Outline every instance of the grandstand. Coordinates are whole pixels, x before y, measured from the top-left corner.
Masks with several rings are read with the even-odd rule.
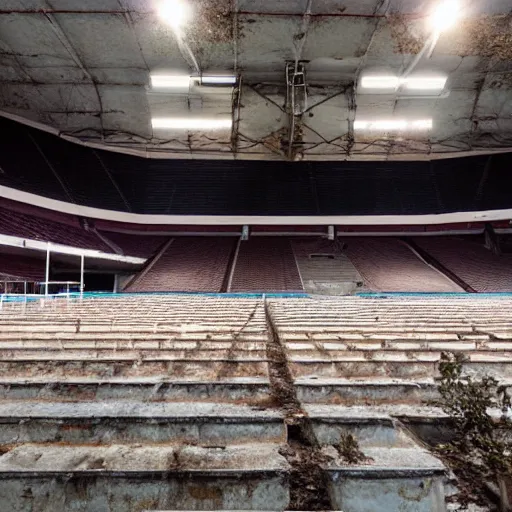
[[[462,426],[473,433],[485,422],[487,436],[507,433],[512,412],[507,397],[512,391],[512,126],[510,122],[510,5],[508,0],[403,2],[398,0],[330,1],[169,0],[80,2],[76,0],[0,1],[0,422],[0,512],[338,511],[349,512],[512,511],[512,473],[508,452],[479,440],[496,465],[485,469],[485,458],[453,451]],[[458,424],[441,402],[441,362],[450,357],[460,363],[463,380],[471,377],[472,389],[462,407],[477,405]],[[504,407],[479,407],[486,398],[480,387],[492,383]],[[450,393],[468,388],[452,383]]]

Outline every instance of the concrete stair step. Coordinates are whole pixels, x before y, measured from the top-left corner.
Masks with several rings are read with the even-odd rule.
[[[370,325],[366,326],[359,324],[352,326],[345,325],[341,322],[338,324],[330,325],[326,322],[317,326],[297,323],[284,326],[277,323],[277,330],[285,339],[287,333],[297,334],[298,333],[317,333],[321,334],[330,333],[337,333],[341,336],[345,333],[350,333],[373,336],[379,334],[388,336],[393,335],[397,337],[402,336],[404,332],[423,334],[432,336],[437,333],[443,335],[451,333],[470,334],[474,332],[471,325],[448,327],[445,326],[435,327],[430,326],[420,327],[416,325],[406,326],[401,326],[399,322],[389,327],[377,325]],[[452,340],[452,337],[447,338]]]
[[[34,349],[20,348],[5,350],[0,349],[0,361],[27,360],[79,360],[140,361],[188,361],[192,362],[225,361],[243,361],[252,362],[265,361],[267,356],[265,350],[218,350],[214,351],[208,350],[160,350],[100,349],[94,348],[81,350],[72,348],[64,349]]]
[[[446,510],[445,497],[446,470],[441,462],[421,448],[367,448],[362,451],[372,460],[367,464],[345,466],[334,461],[328,466],[327,471],[330,482],[331,500],[334,508],[354,512],[386,511],[423,512],[440,512]]]
[[[244,361],[249,363],[266,361],[266,351],[242,351],[238,352],[232,351],[174,351],[152,350],[104,350],[92,349],[76,350],[72,349],[62,350],[45,350],[15,349],[17,350],[4,351],[0,350],[0,362],[13,361],[109,361],[113,362],[120,361],[178,361],[196,363]]]
[[[287,435],[283,415],[279,410],[245,405],[205,403],[167,402],[103,401],[86,401],[75,403],[66,402],[12,401],[0,401],[0,444],[9,445],[24,443],[48,443],[55,442],[69,444],[118,444],[141,443],[148,445],[161,443],[184,444],[194,444],[202,446],[220,446],[251,443],[285,443]]]
[[[324,351],[311,354],[298,352],[299,356],[292,353],[289,357],[289,362],[297,364],[322,364],[350,362],[366,362],[370,361],[379,362],[438,362],[441,358],[442,351],[438,350],[424,351],[408,350],[410,351],[398,350],[383,350],[361,351],[356,350],[352,351]],[[512,362],[512,354],[500,351],[491,351],[482,349],[478,351],[465,350],[469,362],[485,362],[508,363]],[[0,358],[3,357],[0,351]]]
[[[304,407],[311,419],[313,430],[317,439],[321,445],[336,445],[339,441],[342,434],[350,433],[357,439],[363,452],[367,448],[418,448],[417,444],[413,439],[393,416],[393,407],[349,407],[334,405],[309,405]]]
[[[208,351],[215,355],[221,355],[226,351],[232,350],[234,346],[239,351],[257,351],[261,352],[266,350],[266,343],[241,340],[226,342],[212,341],[112,341],[102,340],[83,341],[81,340],[38,340],[0,341],[0,351],[12,350],[43,349],[46,351],[67,350],[85,350],[89,349],[96,350],[100,349],[122,351],[145,350],[172,351],[179,353],[182,351],[190,351],[203,353]]]
[[[148,377],[159,379],[185,380],[198,379],[205,381],[222,380],[237,377],[265,377],[269,374],[267,362],[260,360],[187,360],[137,360],[117,358],[103,359],[86,358],[82,359],[61,357],[57,358],[49,357],[22,358],[0,361],[0,379],[38,377],[44,376],[50,380],[63,377],[94,378],[129,377]]]
[[[113,333],[109,332],[101,333],[82,333],[84,332],[62,333],[32,332],[28,333],[0,333],[0,343],[6,342],[23,341],[45,342],[58,341],[66,342],[77,341],[98,341],[124,343],[145,341],[143,342],[167,342],[192,344],[209,342],[214,343],[228,343],[232,342],[234,338],[240,342],[266,342],[268,335],[266,331],[256,334],[252,334],[244,330],[234,336],[234,332],[226,333],[188,333],[184,332],[176,334],[154,333]]]
[[[229,362],[264,363],[267,359],[266,351],[260,350],[221,350],[214,351],[202,350],[173,350],[85,349],[81,350],[71,349],[21,349],[0,350],[0,362],[49,361],[60,361],[145,362],[171,362],[208,363]],[[407,350],[382,350],[319,351],[312,353],[301,351],[290,353],[289,360],[292,365],[326,365],[342,363],[392,362],[401,363],[435,363],[440,360],[442,351],[438,350],[423,351]],[[458,350],[467,354],[468,364],[475,363],[512,363],[512,355],[506,352],[494,350],[487,350],[483,348],[479,350]]]
[[[75,378],[66,375],[59,379],[38,376],[30,378],[0,378],[0,400],[35,400],[58,401],[127,400],[157,402],[185,401],[190,402],[241,403],[249,405],[264,405],[270,401],[270,387],[268,379],[264,377],[217,379],[210,380],[199,375],[186,379],[145,377],[134,378],[112,377],[97,379],[89,377]]]
[[[388,378],[409,379],[414,381],[418,379],[433,378],[438,377],[438,358],[419,360],[408,358],[369,359],[353,357],[342,360],[326,359],[322,360],[292,359],[289,366],[294,378],[313,377],[333,379],[342,376],[349,379],[366,377],[371,379]],[[512,378],[512,367],[510,358],[499,355],[488,355],[480,356],[471,353],[470,360],[463,365],[465,374],[481,377],[486,375],[493,376],[498,379]]]
[[[499,347],[505,347],[510,344],[506,342],[489,342],[481,341],[475,342],[469,341],[418,341],[416,342],[404,340],[379,342],[365,341],[358,341],[346,343],[337,341],[333,342],[297,343],[287,343],[286,346],[288,353],[297,354],[312,352],[323,353],[329,353],[334,356],[339,353],[348,352],[354,353],[363,352],[372,352],[381,351],[385,353],[395,351],[402,352],[419,351],[417,352],[434,351],[462,351],[493,350]],[[0,347],[4,346],[0,341]]]
[[[233,336],[243,329],[240,335],[244,333],[249,335],[252,333],[260,334],[265,331],[260,326],[253,328],[243,328],[243,325],[230,326],[220,321],[218,325],[207,324],[192,326],[157,325],[138,323],[133,325],[125,324],[102,324],[81,322],[80,324],[76,323],[64,323],[60,324],[56,322],[54,323],[40,324],[34,323],[2,325],[0,327],[3,333],[31,333],[35,332],[52,333],[56,335],[63,335],[73,333],[92,333],[101,334],[114,333],[139,334],[167,334],[171,336],[186,333],[190,336],[197,336],[200,340],[203,336],[210,335],[221,334]]]
[[[342,432],[350,432],[357,438],[362,448],[373,448],[377,447],[388,448],[418,448],[418,438],[429,444],[444,443],[453,438],[454,433],[449,417],[441,408],[428,405],[412,404],[389,403],[372,406],[364,406],[360,405],[352,406],[309,404],[304,407],[312,419],[314,430],[319,441],[324,444],[333,444],[337,443]],[[498,409],[489,412],[497,418],[502,414]]]
[[[306,403],[354,405],[359,404],[376,405],[390,403],[408,403],[419,404],[438,397],[436,384],[433,378],[425,379],[391,379],[383,377],[379,378],[348,379],[344,378],[328,378],[311,376],[313,377],[301,377],[294,379],[298,398],[301,402]]]
[[[80,512],[104,512],[112,510],[123,512],[153,509],[184,509],[195,510],[212,509],[283,510],[287,508],[289,495],[286,472],[290,469],[287,462],[278,452],[279,446],[266,444],[234,446],[223,448],[208,448],[185,445],[179,447],[165,444],[152,446],[132,445],[88,446],[72,446],[27,444],[17,447],[0,457],[0,494],[3,498],[2,506],[6,510],[66,510],[69,503],[73,503],[73,510]],[[30,492],[22,492],[29,487]]]
[[[443,333],[426,333],[401,331],[401,333],[388,333],[370,334],[329,332],[315,333],[298,331],[280,336],[281,340],[287,344],[298,343],[324,342],[329,343],[343,342],[348,343],[387,342],[393,341],[398,342],[412,342],[419,341],[442,342],[479,341],[485,341],[491,339],[493,335],[478,334],[466,334],[458,332],[449,334]]]

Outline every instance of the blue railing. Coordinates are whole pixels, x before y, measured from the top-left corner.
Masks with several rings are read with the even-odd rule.
[[[293,298],[313,298],[314,296],[304,293],[293,293],[289,292],[277,293],[209,293],[187,292],[148,292],[126,293],[96,292],[83,292],[83,299],[110,298],[122,298],[140,296],[195,296],[219,298],[278,298],[282,299]],[[377,298],[381,299],[392,298],[438,298],[471,299],[477,298],[481,299],[512,298],[512,293],[481,293],[477,294],[465,293],[405,292],[363,292],[355,294],[358,298]],[[78,299],[81,295],[77,292],[69,292],[71,293],[51,294],[46,297],[43,295],[11,295],[5,294],[0,297],[1,302],[26,302],[47,299],[63,298]]]

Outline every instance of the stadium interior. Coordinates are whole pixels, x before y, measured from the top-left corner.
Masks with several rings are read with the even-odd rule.
[[[0,512],[155,512],[186,510],[389,512],[512,511],[512,51],[512,0],[0,0]],[[494,451],[475,434],[484,423]],[[466,392],[457,409],[446,404]],[[485,451],[494,457],[488,468]]]

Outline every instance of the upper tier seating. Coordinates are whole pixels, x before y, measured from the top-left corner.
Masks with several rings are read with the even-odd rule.
[[[256,237],[241,242],[230,291],[237,292],[260,292],[303,291],[301,280],[291,245],[290,240],[279,238],[271,238]]]
[[[166,250],[147,271],[143,270],[140,277],[131,284],[126,291],[135,292],[174,291],[203,292],[220,292],[225,278],[230,257],[236,241],[232,238],[216,238],[185,237],[174,239]]]
[[[0,280],[25,281],[43,281],[45,278],[45,261],[41,259],[36,259],[18,255],[8,254],[0,254]]]
[[[0,207],[0,234],[48,242],[86,249],[95,249],[110,253],[112,249],[101,241],[97,235],[82,228],[77,221],[75,225],[58,222],[5,208]]]
[[[507,254],[500,256],[495,255],[483,246],[474,242],[450,237],[421,238],[417,237],[415,242],[448,269],[453,272],[466,283],[478,292],[512,292],[512,256]]]
[[[144,258],[151,258],[163,244],[168,241],[169,237],[167,236],[143,235],[102,231],[102,235],[119,247],[123,252],[124,255],[139,257]]]
[[[345,252],[365,280],[366,286],[375,291],[400,292],[459,292],[463,290],[449,279],[426,264],[406,245],[399,240],[387,238],[347,238]]]

